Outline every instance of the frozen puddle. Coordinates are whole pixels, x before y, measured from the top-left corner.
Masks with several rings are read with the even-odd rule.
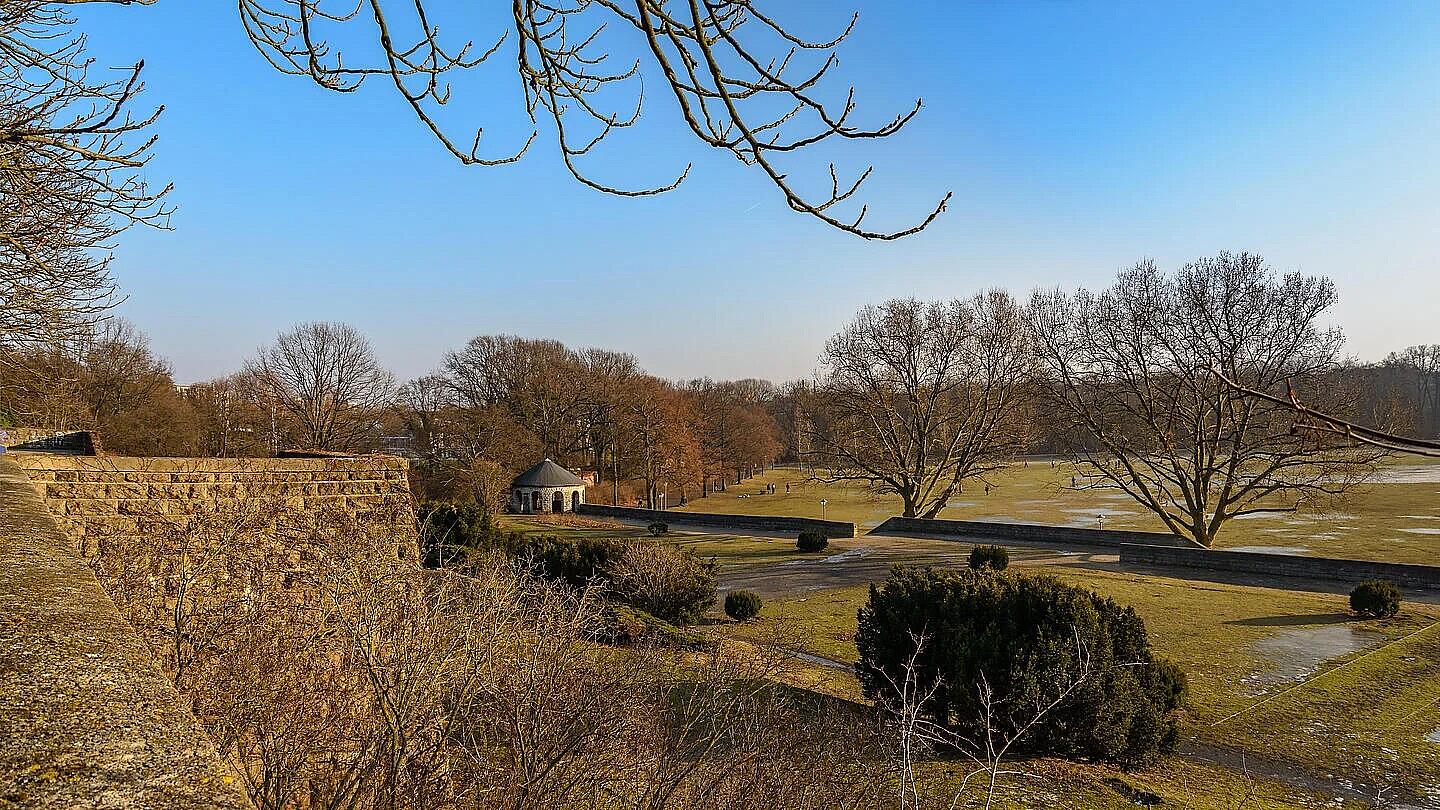
[[[1248,545],[1228,548],[1224,550],[1239,552],[1275,554],[1299,556],[1309,553],[1310,549],[1306,547],[1267,545]]]
[[[843,552],[823,558],[820,562],[829,564],[834,563],[841,563],[863,558],[871,554],[873,549],[866,547],[862,547]]]
[[[1271,667],[1255,674],[1245,680],[1259,685],[1270,686],[1302,680],[1314,674],[1327,662],[1366,649],[1382,640],[1383,635],[1375,631],[1355,628],[1345,624],[1328,625],[1284,630],[1255,642],[1250,649],[1259,656],[1270,661]]]
[[[831,659],[796,650],[789,653],[794,658],[813,664],[833,669],[845,671],[853,671],[854,667],[849,664]]]
[[[787,561],[779,564],[788,566],[812,564],[826,564],[845,563],[861,559],[873,553],[873,548],[867,547],[860,547],[817,559],[799,559]]]
[[[1371,480],[1374,483],[1440,483],[1440,465],[1427,464],[1379,471]]]

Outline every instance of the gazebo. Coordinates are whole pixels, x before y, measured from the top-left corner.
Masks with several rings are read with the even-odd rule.
[[[532,467],[514,479],[511,486],[511,510],[517,513],[526,514],[553,512],[574,512],[585,500],[585,484],[581,478],[547,458]]]

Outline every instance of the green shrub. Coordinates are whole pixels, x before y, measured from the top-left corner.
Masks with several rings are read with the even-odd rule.
[[[904,668],[915,652],[915,637],[926,638],[916,662],[921,692],[939,683],[925,711],[933,719],[973,739],[985,732],[984,714],[977,687],[987,683],[997,699],[995,726],[1008,731],[1032,720],[1037,705],[1048,705],[1061,696],[1062,686],[1087,673],[1078,686],[1016,744],[1025,752],[1139,765],[1175,748],[1178,737],[1176,713],[1185,695],[1185,678],[1176,666],[1153,657],[1144,624],[1133,609],[1047,576],[1026,576],[1010,573],[895,568],[886,582],[871,588],[869,599],[860,611],[856,642],[861,658],[855,669],[868,698],[891,701],[895,683],[904,683]]]
[[[511,552],[514,557],[533,564],[538,574],[554,581],[562,582],[576,588],[585,588],[591,581],[603,576],[605,571],[623,556],[626,546],[617,539],[588,537],[566,538],[545,535],[527,537]]]
[[[417,510],[419,540],[425,566],[430,567],[461,561],[470,553],[490,546],[496,534],[501,534],[492,524],[489,514],[476,504],[459,504],[447,501],[425,501]]]
[[[1359,584],[1352,591],[1349,598],[1351,609],[1358,613],[1379,618],[1389,618],[1397,614],[1400,608],[1402,596],[1400,589],[1390,581],[1382,580],[1370,580]]]
[[[658,543],[638,543],[626,547],[619,559],[605,569],[614,595],[620,601],[673,624],[688,625],[696,623],[717,598],[712,562],[702,560],[689,551]]]
[[[659,521],[649,523],[648,528],[649,533],[653,536],[661,536],[669,533],[668,523]]]
[[[755,617],[759,612],[762,606],[761,597],[753,591],[745,590],[738,590],[727,593],[724,602],[724,610],[727,616],[738,621],[744,621]]]
[[[602,626],[600,639],[609,643],[633,645],[638,644],[698,650],[710,646],[710,642],[700,634],[677,626],[636,608],[621,604],[609,604],[601,614]]]
[[[982,570],[986,569],[1002,571],[1008,568],[1009,562],[1009,555],[1006,548],[995,545],[975,546],[971,551],[968,560],[970,568],[974,570]]]
[[[828,539],[823,532],[813,530],[807,530],[800,533],[797,540],[797,547],[800,551],[807,552],[816,552],[824,550],[828,545]]]

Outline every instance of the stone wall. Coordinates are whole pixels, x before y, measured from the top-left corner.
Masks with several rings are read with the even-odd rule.
[[[311,459],[187,459],[104,456],[90,457],[20,453],[10,456],[26,473],[66,535],[86,559],[94,559],[118,539],[139,534],[146,525],[167,520],[178,523],[197,515],[222,515],[261,508],[274,520],[276,541],[289,529],[304,529],[328,512],[341,512],[361,520],[370,518],[395,525],[400,543],[398,556],[418,559],[406,460],[387,456]]]
[[[98,436],[93,431],[60,429],[28,428],[17,427],[4,429],[6,437],[0,444],[11,450],[93,456],[101,452]]]
[[[1113,549],[1119,549],[1125,544],[1170,547],[1194,547],[1189,541],[1171,534],[1139,531],[1091,529],[1050,525],[909,518],[896,516],[888,519],[872,530],[871,534],[914,534],[929,537],[987,540],[1009,540],[1045,544],[1072,545]]]
[[[0,674],[0,806],[36,808],[175,808],[179,810],[237,810],[252,807],[244,792],[139,635],[131,627],[60,530],[15,461],[15,457],[0,454]]]
[[[1224,572],[1290,577],[1346,583],[1355,583],[1372,579],[1386,579],[1404,587],[1440,590],[1440,566],[1388,563],[1347,559],[1192,548],[1171,548],[1126,544],[1121,547],[1121,563],[1185,568]]]
[[[585,486],[562,486],[558,487],[517,487],[512,489],[508,503],[510,508],[521,514],[553,513],[554,496],[558,493],[563,499],[562,513],[576,511],[573,507],[576,494],[578,493],[581,507],[585,502]],[[540,493],[540,507],[537,511],[533,507],[533,496],[536,492]],[[524,499],[523,505],[519,499]]]
[[[732,529],[794,534],[809,530],[820,531],[830,538],[856,537],[857,531],[854,523],[803,518],[755,515],[738,515],[666,510],[655,510],[594,504],[581,504],[579,514],[617,518],[647,522],[664,522],[668,524],[693,525]]]

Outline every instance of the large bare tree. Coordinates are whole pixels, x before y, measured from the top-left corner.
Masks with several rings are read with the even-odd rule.
[[[1338,330],[1322,328],[1316,321],[1337,299],[1332,281],[1294,273],[1278,276],[1256,255],[1221,253],[1165,275],[1149,260],[1125,271],[1104,292],[1037,292],[1031,300],[1030,323],[1043,383],[1055,410],[1078,433],[1069,449],[1093,486],[1118,488],[1155,515],[1175,534],[1209,547],[1227,521],[1248,515],[1293,512],[1308,504],[1338,496],[1368,474],[1377,454],[1358,451],[1294,428],[1297,416],[1290,409],[1237,391],[1219,376],[1262,391],[1289,383],[1333,412],[1346,413],[1349,393],[1333,377],[1343,339]]]
[[[298,426],[298,437],[308,449],[332,451],[354,451],[368,449],[373,440],[381,412],[391,403],[393,377],[380,366],[367,339],[349,325],[317,322],[300,325],[278,336],[274,344],[261,350],[245,369],[262,392]]]
[[[587,438],[584,419],[591,399],[585,368],[578,353],[553,340],[536,340],[510,336],[486,336],[473,337],[462,350],[447,353],[444,362],[445,377],[456,394],[459,406],[477,417],[477,425],[489,422],[497,411],[508,416],[518,428],[533,432],[543,452],[552,458],[563,461],[586,448]]]
[[[820,359],[827,373],[812,399],[807,437],[811,448],[806,457],[824,470],[830,480],[862,480],[879,492],[899,494],[906,516],[932,518],[940,512],[967,480],[1003,465],[1021,446],[1026,386],[1031,366],[1022,310],[1006,292],[996,290],[970,298],[939,302],[896,300],[862,310],[853,322],[828,342]]]
[[[148,131],[160,111],[131,115],[141,87],[139,63],[111,78],[94,69],[85,52],[85,39],[76,33],[64,4],[34,0],[0,0],[0,202],[0,361],[41,346],[83,339],[117,298],[108,271],[110,240],[136,222],[165,227],[170,212],[163,200],[169,188],[150,188],[141,175],[154,140]]]

